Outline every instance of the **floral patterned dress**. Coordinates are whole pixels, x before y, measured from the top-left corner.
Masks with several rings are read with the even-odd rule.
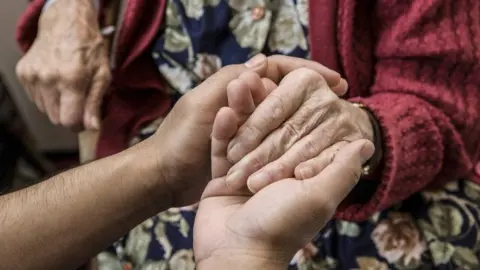
[[[443,189],[416,194],[400,204],[376,214],[366,221],[357,223],[333,220],[321,231],[311,243],[297,253],[291,262],[290,269],[370,269],[374,270],[401,269],[480,269],[479,259],[480,255],[480,186],[466,180],[453,179]],[[286,55],[304,58],[309,58],[308,35],[308,0],[170,0],[167,7],[164,31],[153,46],[152,56],[159,70],[168,83],[172,95],[179,97],[200,83],[223,66],[244,62],[257,53]],[[99,268],[113,270],[128,269],[161,270],[195,269],[192,247],[193,225],[195,217],[195,207],[170,209],[145,221],[98,256]],[[162,118],[144,129],[131,143],[135,144],[154,133]]]

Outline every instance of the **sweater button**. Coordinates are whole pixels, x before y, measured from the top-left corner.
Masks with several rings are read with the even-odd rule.
[[[475,172],[477,176],[480,176],[480,162],[476,164],[475,168]]]
[[[257,7],[252,8],[251,13],[253,20],[256,21],[261,20],[265,15],[265,8],[261,6]]]

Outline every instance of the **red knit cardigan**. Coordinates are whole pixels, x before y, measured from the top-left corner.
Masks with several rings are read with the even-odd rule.
[[[311,58],[342,73],[349,83],[349,99],[362,103],[374,113],[382,129],[384,146],[384,162],[374,192],[365,202],[349,204],[336,214],[338,218],[355,221],[366,219],[377,211],[384,209],[426,188],[438,186],[448,181],[466,177],[480,184],[480,178],[470,173],[480,157],[480,23],[480,2],[476,0],[385,0],[369,1],[347,0],[309,0]],[[166,0],[129,0],[120,34],[120,41],[117,47],[117,66],[113,72],[114,82],[104,102],[105,116],[98,149],[98,156],[110,155],[125,148],[128,140],[141,125],[167,113],[172,102],[163,91],[163,83],[157,70],[150,58],[149,46],[158,33],[164,12]],[[44,0],[33,0],[21,18],[16,38],[25,52],[35,39],[38,20]]]

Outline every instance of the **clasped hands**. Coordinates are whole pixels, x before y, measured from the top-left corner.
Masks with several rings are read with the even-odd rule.
[[[194,246],[195,256],[199,267],[227,266],[237,261],[248,261],[249,267],[262,268],[267,267],[284,269],[296,251],[308,243],[332,216],[338,206],[356,184],[360,176],[361,167],[374,153],[372,128],[365,111],[338,97],[347,91],[346,80],[336,78],[328,73],[300,66],[276,82],[267,77],[261,78],[256,71],[245,71],[227,85],[228,106],[221,108],[216,115],[212,130],[211,153],[212,180],[208,183],[199,206],[194,233]]]

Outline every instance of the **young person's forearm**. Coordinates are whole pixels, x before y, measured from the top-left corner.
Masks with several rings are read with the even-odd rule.
[[[74,269],[80,265],[144,220],[170,206],[170,196],[161,192],[163,182],[156,170],[156,160],[150,150],[149,142],[147,141],[122,153],[60,174],[32,187],[0,197],[0,260],[4,269]]]

